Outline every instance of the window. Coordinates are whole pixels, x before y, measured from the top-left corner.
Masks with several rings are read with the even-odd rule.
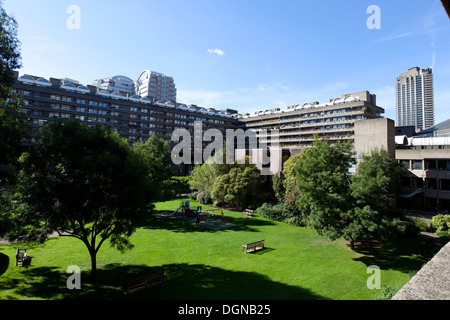
[[[400,160],[400,162],[405,168],[409,170],[411,169],[410,165],[410,161],[408,160]]]
[[[423,161],[421,160],[413,160],[412,163],[412,170],[423,170]]]

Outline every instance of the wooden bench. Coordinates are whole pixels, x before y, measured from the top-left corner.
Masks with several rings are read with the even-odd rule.
[[[31,265],[31,263],[32,257],[28,256],[27,255],[26,250],[28,249],[21,249],[17,248],[16,253],[16,266],[27,266]]]
[[[249,217],[253,216],[254,212],[253,210],[245,209],[243,212],[244,215],[247,216],[251,216]]]
[[[243,245],[243,249],[242,249],[244,253],[253,252],[255,251],[264,249],[264,240],[262,240],[257,242],[246,244],[248,245]]]
[[[159,284],[162,284],[164,276],[164,271],[162,271],[151,275],[128,281],[124,288],[124,294],[130,294],[140,290],[149,288]]]

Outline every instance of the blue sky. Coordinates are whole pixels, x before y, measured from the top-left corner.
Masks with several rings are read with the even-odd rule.
[[[438,0],[325,0],[321,1],[281,0],[277,1],[255,0],[131,0],[127,1],[103,0],[4,0],[4,8],[18,20],[23,63],[21,72],[45,77],[72,78],[89,85],[94,79],[122,74],[136,80],[142,71],[147,69],[173,76],[178,90],[178,101],[216,108],[233,108],[243,113],[277,107],[283,109],[290,105],[313,101],[325,102],[342,94],[366,90],[377,95],[378,105],[386,109],[385,116],[395,120],[395,81],[397,76],[412,67],[434,68],[436,124],[450,118],[450,20]],[[366,21],[373,15],[366,11],[371,4],[380,7],[380,29],[369,29]],[[80,9],[80,29],[68,29],[67,20],[72,16],[66,10],[72,4]]]

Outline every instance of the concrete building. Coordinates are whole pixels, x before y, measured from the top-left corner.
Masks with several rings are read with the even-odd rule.
[[[279,130],[279,139],[280,147],[294,155],[306,148],[311,147],[314,140],[314,135],[317,134],[319,138],[324,138],[332,142],[344,141],[351,140],[353,143],[355,139],[355,123],[360,120],[380,118],[385,109],[376,106],[376,96],[365,91],[342,95],[341,97],[332,99],[327,103],[312,102],[290,106],[287,110],[273,109],[257,112],[253,115],[247,114],[243,114],[239,116],[239,120],[248,128],[260,134],[260,132],[275,130]]]
[[[132,93],[114,90],[119,84],[103,83],[104,88],[91,85],[83,85],[73,79],[50,79],[29,75],[20,75],[16,73],[16,82],[11,91],[24,96],[24,105],[23,112],[27,115],[29,123],[32,129],[32,138],[28,143],[34,142],[38,136],[42,126],[51,120],[61,118],[78,119],[89,125],[109,125],[124,138],[132,143],[139,140],[146,140],[153,134],[167,141],[171,147],[175,143],[171,141],[172,133],[175,129],[186,129],[194,136],[194,122],[200,122],[204,130],[213,128],[225,133],[226,129],[232,129],[242,126],[236,118],[238,114],[232,114],[228,111],[217,110],[193,105],[186,105],[174,102],[167,102],[157,101],[146,96],[142,97]],[[180,174],[187,174],[192,167],[182,167],[173,169]],[[111,77],[116,81],[121,81],[122,77]]]
[[[169,101],[176,102],[176,98],[177,92],[173,78],[157,72],[147,70],[142,72],[135,84],[135,92],[138,96],[152,98],[158,101],[166,102]]]
[[[95,80],[92,84],[97,87],[101,90],[105,90],[115,92],[122,92],[130,94],[135,94],[135,82],[131,79],[127,77],[118,75],[120,76],[109,77],[101,79]]]
[[[396,159],[402,163],[407,170],[402,180],[403,192],[399,202],[400,207],[407,209],[423,210],[437,212],[444,212],[450,210],[450,137],[410,137],[402,136],[397,140],[396,153]]]
[[[434,125],[434,100],[433,77],[432,71],[430,68],[426,69],[421,69],[417,67],[409,69],[407,73],[403,73],[397,78],[396,89],[396,126],[414,126],[417,131],[428,129]]]
[[[357,160],[361,160],[363,155],[369,155],[374,148],[380,150],[382,149],[386,150],[390,155],[393,161],[395,158],[395,124],[393,120],[385,118],[377,118],[373,119],[361,121],[356,121],[354,125],[354,151],[355,151]]]

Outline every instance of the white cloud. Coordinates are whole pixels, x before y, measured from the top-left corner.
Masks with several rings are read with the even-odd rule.
[[[220,56],[226,55],[225,54],[225,52],[223,50],[219,49],[215,48],[217,49],[210,49],[206,50],[208,51],[208,53],[212,54],[216,54]]]

